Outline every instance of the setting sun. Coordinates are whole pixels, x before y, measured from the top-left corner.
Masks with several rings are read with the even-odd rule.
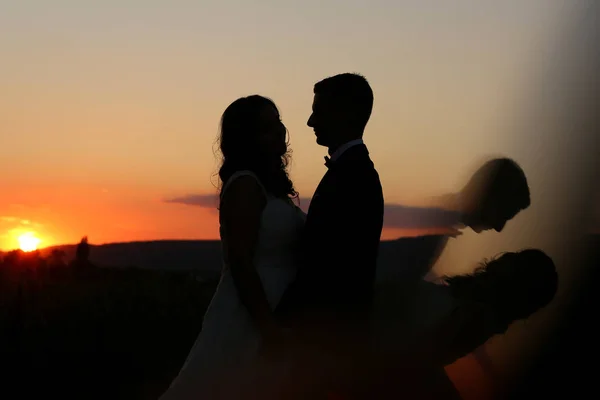
[[[33,233],[29,232],[23,234],[18,237],[19,246],[22,251],[28,252],[37,250],[37,248],[41,240],[36,237]]]

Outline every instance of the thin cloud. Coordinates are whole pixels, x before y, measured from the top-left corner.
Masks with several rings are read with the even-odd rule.
[[[191,206],[196,206],[204,208],[215,208],[218,204],[218,197],[213,194],[187,194],[179,197],[171,198],[165,200],[166,203],[181,204]]]
[[[458,218],[455,212],[438,208],[422,208],[402,205],[398,204],[389,203],[384,205],[384,227],[394,229],[412,229],[445,228]],[[218,199],[217,195],[211,194],[190,194],[165,200],[166,203],[179,204],[204,208],[215,209],[218,204]],[[300,208],[307,213],[311,199],[307,198],[300,198],[299,201]],[[353,218],[350,214],[349,218]]]
[[[13,216],[0,216],[0,223],[4,223],[14,225],[18,225],[38,227],[42,227],[42,224],[32,221],[28,219],[25,219]]]

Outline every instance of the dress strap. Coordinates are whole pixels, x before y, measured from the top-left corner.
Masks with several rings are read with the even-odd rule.
[[[222,188],[221,193],[221,197],[223,196],[226,190],[231,184],[234,181],[238,178],[242,176],[249,176],[253,177],[261,188],[265,197],[268,197],[268,194],[265,188],[258,177],[257,178],[256,174],[251,171],[247,170],[242,170],[234,173],[225,183]]]

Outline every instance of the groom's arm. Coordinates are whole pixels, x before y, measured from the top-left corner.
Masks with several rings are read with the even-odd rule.
[[[462,225],[462,215],[456,211],[439,207],[418,207],[395,204],[390,204],[386,206],[386,223],[395,228],[404,229],[442,229],[455,228]]]
[[[389,253],[385,254],[380,260],[378,267],[378,273],[380,277],[393,276],[411,280],[424,278],[436,263],[443,252],[451,235],[426,235],[424,236],[400,238],[388,243],[387,246],[391,246]]]
[[[471,304],[462,304],[441,324],[432,332],[422,336],[420,342],[414,346],[412,353],[418,358],[425,359],[429,363],[441,366],[447,366],[476,350],[499,332],[491,321],[492,315],[481,305],[475,303]]]

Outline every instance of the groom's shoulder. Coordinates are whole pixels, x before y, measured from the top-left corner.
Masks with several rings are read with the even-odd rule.
[[[341,166],[340,170],[350,171],[367,175],[377,174],[374,163],[370,157],[369,153],[364,145],[362,146],[356,146],[346,151],[349,154],[345,154],[339,159]]]
[[[364,160],[356,160],[352,162],[347,162],[343,167],[338,170],[339,175],[346,180],[356,183],[367,184],[380,185],[380,177],[372,161],[368,159]]]

